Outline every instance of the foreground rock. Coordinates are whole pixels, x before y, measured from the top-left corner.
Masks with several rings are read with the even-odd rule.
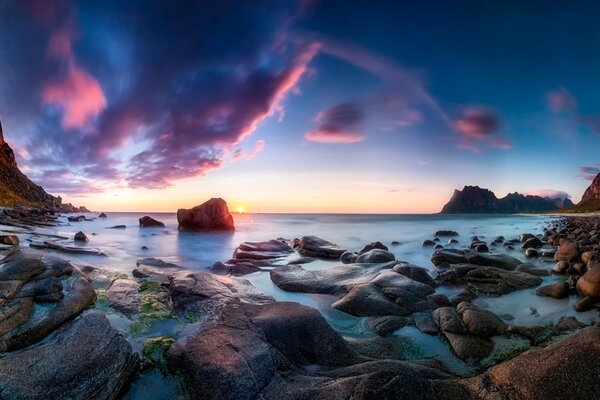
[[[494,267],[512,271],[518,266],[523,264],[520,260],[505,254],[501,254],[481,253],[468,250],[448,249],[442,249],[434,252],[431,258],[432,263],[436,266],[441,267],[456,264],[470,264]]]
[[[106,292],[109,307],[111,307],[127,315],[131,315],[139,313],[140,307],[141,296],[139,292],[139,283],[133,280],[127,279],[116,279],[110,285]]]
[[[507,294],[514,291],[537,286],[542,283],[542,278],[524,272],[512,271],[491,267],[485,267],[469,264],[456,264],[440,269],[436,277],[436,281],[441,284],[450,285],[466,285],[475,292],[499,295]]]
[[[582,297],[590,297],[595,299],[600,300],[600,264],[596,264],[589,269],[577,282],[577,288],[579,292]]]
[[[98,399],[102,400],[116,399],[120,392],[133,376],[137,368],[138,358],[125,338],[112,328],[108,320],[99,312],[88,312],[59,328],[43,345],[28,348],[18,352],[4,354],[0,359],[0,377],[2,389],[0,397],[4,399]]]
[[[185,230],[208,231],[231,231],[235,230],[233,218],[228,209],[226,202],[220,198],[213,198],[202,204],[189,210],[183,209],[178,210],[177,217],[179,229]]]

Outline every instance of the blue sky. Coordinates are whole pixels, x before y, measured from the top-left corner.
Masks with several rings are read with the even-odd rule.
[[[511,192],[568,193],[576,202],[599,167],[600,120],[598,86],[600,63],[599,5],[589,2],[456,2],[300,1],[296,2],[182,1],[175,6],[169,1],[74,1],[8,0],[0,3],[0,113],[7,140],[15,147],[21,168],[51,192],[100,210],[170,210],[217,195],[251,211],[437,212],[454,190],[470,183],[493,189],[499,197]]]

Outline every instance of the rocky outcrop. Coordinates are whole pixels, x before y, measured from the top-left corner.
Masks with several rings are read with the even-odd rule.
[[[189,210],[185,209],[178,210],[177,217],[179,229],[185,230],[208,231],[231,231],[235,230],[233,218],[228,209],[226,202],[220,198],[213,198],[202,204]]]
[[[586,190],[583,195],[581,201],[577,204],[577,208],[583,211],[593,211],[600,210],[600,172],[594,179],[590,185]]]
[[[545,212],[569,206],[573,204],[567,199],[553,199],[532,195],[524,195],[517,193],[511,193],[502,198],[497,198],[492,191],[475,186],[465,186],[462,191],[456,189],[453,195],[449,201],[443,208],[441,214],[460,214],[479,213],[484,214],[489,213],[493,214],[531,212]]]

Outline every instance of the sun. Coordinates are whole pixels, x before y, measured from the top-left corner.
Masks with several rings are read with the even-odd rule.
[[[246,213],[244,212],[246,211],[244,207],[237,207],[236,212],[240,214]]]

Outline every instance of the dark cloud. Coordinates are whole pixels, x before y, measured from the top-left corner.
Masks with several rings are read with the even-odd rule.
[[[349,102],[340,104],[322,111],[315,117],[315,121],[319,124],[318,128],[306,134],[305,140],[324,143],[352,143],[364,140],[364,136],[360,129],[365,117],[365,113],[361,105],[355,102]]]
[[[66,164],[74,175],[86,179],[108,179],[133,187],[155,188],[169,186],[173,180],[200,175],[223,165],[224,158],[255,130],[258,124],[273,113],[293,87],[298,83],[318,49],[315,44],[291,45],[285,39],[288,26],[305,6],[291,1],[238,2],[233,0],[217,1],[181,1],[175,7],[171,1],[61,1],[57,10],[40,0],[9,1],[0,14],[0,48],[4,58],[12,61],[0,66],[0,104],[4,125],[26,134],[27,164],[39,170]],[[51,184],[51,177],[41,175],[41,184]],[[137,153],[129,154],[126,147],[137,148]]]
[[[474,106],[463,109],[461,117],[455,123],[456,129],[461,136],[459,147],[474,151],[480,151],[478,145],[483,143],[489,146],[504,149],[508,149],[512,148],[512,144],[509,140],[497,135],[502,126],[501,118],[496,111],[487,107],[479,106]]]

